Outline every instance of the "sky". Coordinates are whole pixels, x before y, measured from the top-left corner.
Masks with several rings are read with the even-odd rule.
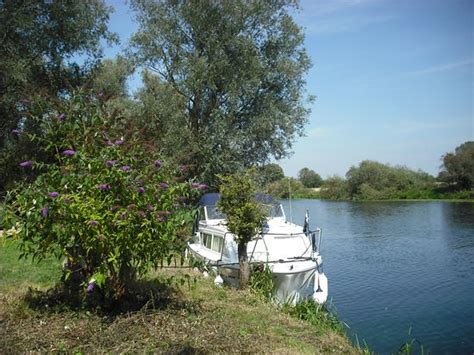
[[[288,176],[295,176],[304,166],[314,170],[324,178],[334,175],[344,176],[350,167],[368,159],[395,165],[402,165],[436,175],[442,162],[441,157],[466,141],[474,140],[474,1],[468,0],[303,0],[293,17],[305,32],[305,47],[314,64],[307,75],[307,93],[316,96],[306,128],[306,136],[298,138],[293,147],[293,155],[288,159],[278,161]],[[110,29],[120,35],[123,47],[137,27],[132,21],[132,14],[123,0],[106,0],[116,9],[110,20]],[[121,50],[119,46],[105,50],[106,57],[113,57]],[[135,76],[128,85],[132,91],[139,86],[139,79]]]

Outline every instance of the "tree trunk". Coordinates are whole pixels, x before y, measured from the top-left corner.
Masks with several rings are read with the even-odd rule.
[[[248,262],[247,253],[247,243],[239,243],[238,246],[238,253],[240,269],[239,275],[240,289],[246,289],[248,285],[249,281],[250,273],[250,266]]]

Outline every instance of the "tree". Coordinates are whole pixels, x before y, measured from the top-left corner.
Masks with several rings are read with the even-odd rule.
[[[108,31],[107,24],[111,9],[105,5],[104,0],[88,0],[82,1],[56,0],[52,1],[38,0],[9,0],[0,2],[0,165],[0,194],[6,185],[17,178],[16,172],[9,169],[18,151],[36,151],[36,147],[24,146],[25,141],[17,139],[16,135],[10,132],[27,127],[28,117],[25,113],[25,104],[35,95],[39,93],[53,97],[64,95],[69,89],[83,84],[88,72],[94,67],[101,55],[101,40],[115,41],[117,37]],[[73,56],[78,54],[85,58],[85,63],[81,66],[74,62]]]
[[[459,189],[470,189],[474,187],[474,141],[467,141],[456,148],[454,153],[448,153],[443,156],[442,170],[440,173],[440,178],[444,181],[451,183],[455,183]]]
[[[369,199],[376,200],[398,198],[406,198],[412,196],[416,196],[418,192],[428,190],[433,187],[434,178],[425,172],[411,170],[403,166],[398,166],[394,167],[374,161],[364,160],[357,166],[352,166],[346,174],[348,189],[351,198],[365,200]]]
[[[349,200],[351,197],[348,190],[348,186],[347,181],[343,178],[339,176],[331,176],[326,179],[322,187],[320,192],[321,198],[325,199],[334,200]]]
[[[288,156],[294,139],[302,134],[309,110],[304,107],[306,99],[304,92],[305,84],[304,76],[310,66],[310,61],[303,46],[304,38],[300,29],[290,16],[290,10],[296,5],[294,0],[220,1],[164,1],[132,0],[132,8],[136,11],[139,29],[132,38],[132,51],[136,60],[155,73],[166,86],[172,89],[172,95],[168,97],[169,101],[181,100],[180,112],[184,113],[184,126],[179,120],[174,129],[179,130],[187,141],[185,152],[175,152],[193,167],[192,173],[204,178],[209,182],[215,182],[215,173],[227,173],[266,162],[272,157],[279,159]]]
[[[219,209],[225,214],[227,228],[234,236],[238,245],[238,254],[240,270],[239,276],[241,289],[245,289],[249,283],[250,270],[247,253],[247,244],[256,236],[261,233],[264,224],[267,216],[267,212],[260,203],[256,201],[256,182],[250,171],[245,173],[221,177],[222,181],[220,188],[221,198],[218,204]]]
[[[282,179],[274,182],[270,184],[267,188],[269,194],[277,198],[287,199],[291,197],[294,197],[300,194],[304,189],[304,187],[300,181],[294,178],[290,177],[286,177]]]
[[[132,63],[122,56],[118,56],[114,59],[105,59],[95,68],[91,75],[92,79],[91,87],[94,92],[100,95],[101,98],[105,99],[125,97],[128,97],[127,81],[128,77],[133,73],[134,69]]]
[[[310,169],[305,167],[298,172],[298,178],[303,185],[307,188],[314,188],[322,186],[323,180],[319,174],[318,174],[314,171]]]
[[[259,184],[263,187],[265,187],[272,183],[273,183],[282,179],[285,177],[283,169],[279,165],[274,163],[266,164],[260,167],[257,170]]]

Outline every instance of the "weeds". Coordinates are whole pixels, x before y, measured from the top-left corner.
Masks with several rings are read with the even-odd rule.
[[[269,302],[273,300],[273,290],[274,286],[272,273],[267,263],[263,264],[255,264],[251,273],[249,285],[250,289],[264,300]]]
[[[332,330],[342,334],[344,333],[344,329],[342,323],[337,319],[336,315],[328,310],[325,305],[319,304],[311,300],[305,300],[294,305],[286,304],[282,305],[282,311],[294,317],[305,321],[318,328],[323,332],[331,331]]]
[[[412,329],[411,326],[408,331],[408,339],[405,343],[400,346],[398,353],[404,355],[411,355],[415,353],[423,355],[428,354],[429,354],[429,351],[425,349],[423,345],[415,338],[414,338],[411,333]]]

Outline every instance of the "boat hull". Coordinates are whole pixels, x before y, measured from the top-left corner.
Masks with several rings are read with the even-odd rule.
[[[306,300],[313,300],[321,304],[326,302],[328,295],[328,280],[324,273],[319,271],[321,265],[313,260],[306,260],[296,261],[292,260],[291,262],[274,263],[269,266],[272,273],[273,289],[273,293],[275,301],[280,304],[294,304]],[[199,252],[190,247],[189,249],[192,255],[196,258],[212,265],[215,272],[221,276],[225,284],[238,288],[239,286],[239,266],[236,262],[230,265],[219,266],[219,263],[215,260],[203,257]]]

